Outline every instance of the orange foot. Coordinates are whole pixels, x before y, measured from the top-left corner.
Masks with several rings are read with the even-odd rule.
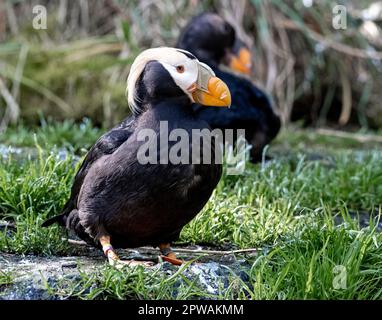
[[[127,266],[132,267],[136,266],[141,265],[145,267],[150,267],[154,265],[154,263],[150,261],[146,261],[126,260],[121,260],[116,253],[114,249],[110,243],[110,237],[108,236],[104,236],[100,238],[100,242],[102,246],[105,255],[108,259],[109,264],[119,269]]]
[[[178,266],[183,264],[183,261],[177,258],[174,252],[172,251],[169,243],[164,243],[166,244],[160,244],[159,247],[162,254],[161,257],[163,260],[168,262],[174,265],[176,265]]]

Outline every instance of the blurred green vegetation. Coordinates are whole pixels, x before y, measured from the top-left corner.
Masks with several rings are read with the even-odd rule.
[[[50,149],[55,147],[64,148],[77,154],[83,152],[87,152],[99,137],[105,130],[95,127],[91,121],[85,118],[80,122],[77,123],[72,120],[66,120],[59,122],[54,121],[51,119],[45,120],[44,118],[40,118],[39,127],[32,129],[28,125],[20,124],[16,126],[10,126],[4,134],[0,135],[0,144],[8,145],[16,147],[36,147],[36,142],[44,149]]]
[[[215,10],[233,24],[239,34],[250,46],[255,54],[253,81],[269,93],[285,123],[303,117],[307,124],[344,126],[349,125],[377,128],[382,124],[382,101],[380,91],[382,84],[382,47],[381,16],[371,16],[380,9],[377,1],[312,1],[292,0],[284,1],[272,0],[228,1],[172,0],[146,1],[109,0],[93,2],[59,1],[7,0],[0,11],[3,18],[0,28],[4,30],[0,47],[0,77],[11,94],[20,110],[6,111],[7,105],[1,96],[0,101],[0,113],[9,122],[14,122],[21,118],[27,123],[38,123],[40,112],[57,120],[91,118],[95,124],[109,127],[129,114],[125,94],[125,84],[130,65],[137,53],[146,48],[164,45],[174,45],[180,30],[193,15],[207,10]],[[32,7],[37,4],[46,5],[48,13],[47,30],[36,30],[32,28]],[[333,7],[338,4],[345,4],[347,9],[347,30],[336,30],[332,27]]]

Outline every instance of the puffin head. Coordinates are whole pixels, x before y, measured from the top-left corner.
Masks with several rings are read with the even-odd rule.
[[[214,106],[229,107],[231,103],[231,97],[230,92],[226,84],[216,76],[209,66],[199,61],[194,55],[187,51],[180,49],[165,47],[146,49],[137,56],[131,67],[127,82],[127,95],[129,106],[134,114],[140,114],[148,102],[158,102],[165,100],[176,98],[183,98],[187,100],[191,103],[197,103],[208,106]]]
[[[199,59],[208,63],[217,65],[223,63],[235,71],[250,75],[252,66],[251,59],[251,54],[244,42],[237,37],[234,28],[220,16],[214,13],[202,13],[192,19],[189,23],[183,30],[178,40],[177,47],[187,50],[196,55]]]

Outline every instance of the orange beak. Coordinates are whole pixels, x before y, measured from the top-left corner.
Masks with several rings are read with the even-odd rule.
[[[237,55],[232,55],[229,62],[229,67],[234,70],[238,72],[246,74],[250,74],[251,72],[252,65],[251,58],[251,54],[250,52],[247,48],[243,47],[241,47]]]
[[[207,65],[201,62],[198,62],[198,77],[195,83],[194,83],[188,88],[188,92],[191,93],[194,102],[207,106],[226,107],[230,107],[231,103],[231,96],[230,91],[228,87],[221,79],[217,78],[211,68]]]
[[[216,77],[211,77],[208,81],[208,90],[206,91],[198,89],[193,90],[192,95],[194,101],[202,105],[208,106],[227,107],[231,106],[231,95],[229,89],[225,83],[220,79]]]

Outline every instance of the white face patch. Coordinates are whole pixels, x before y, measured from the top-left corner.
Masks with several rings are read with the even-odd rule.
[[[190,98],[192,101],[192,95],[187,89],[191,87],[198,79],[198,61],[195,59],[190,59],[183,55],[186,58],[180,59],[174,63],[169,64],[161,61],[157,61],[163,65],[163,66],[169,73],[178,87],[180,87]]]
[[[187,89],[198,80],[199,66],[200,62],[196,59],[191,59],[184,53],[181,52],[185,50],[166,47],[162,47],[158,48],[154,48],[143,51],[142,53],[138,55],[131,67],[127,82],[127,88],[128,102],[130,107],[134,113],[139,111],[138,101],[136,99],[136,84],[147,63],[150,61],[157,61],[163,65],[163,66],[170,74],[177,86],[183,90],[190,98],[192,101],[192,96]]]

